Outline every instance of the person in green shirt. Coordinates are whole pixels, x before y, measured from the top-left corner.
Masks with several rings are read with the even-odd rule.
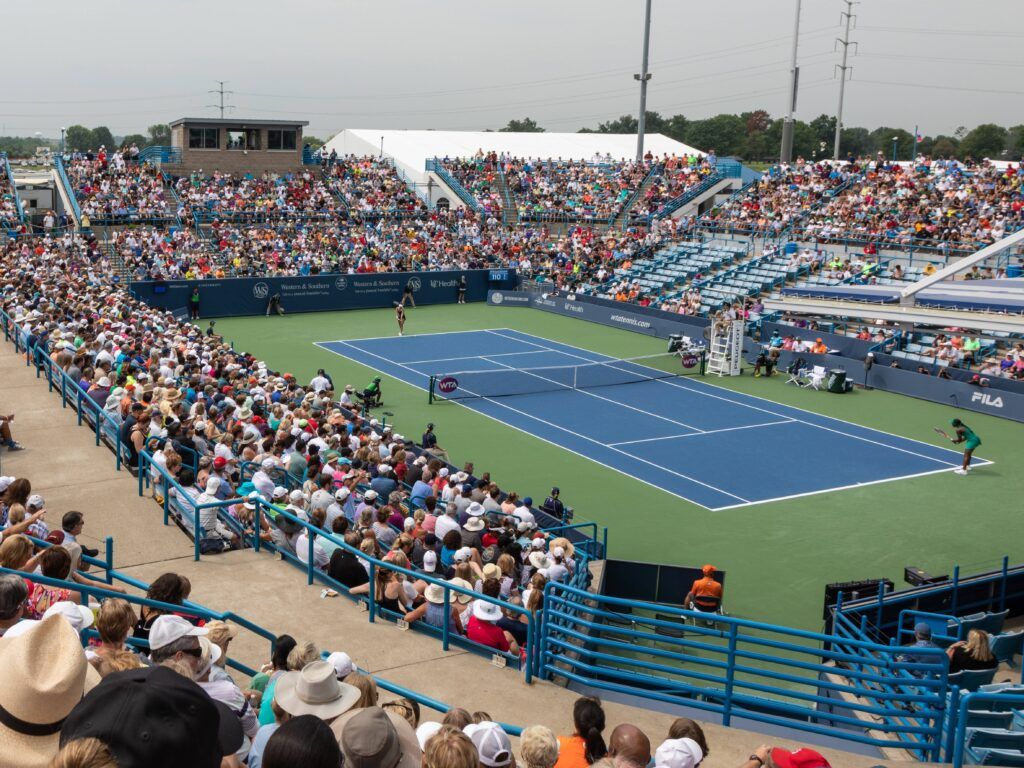
[[[981,440],[971,429],[959,419],[954,419],[950,422],[955,430],[955,437],[951,438],[952,444],[964,444],[963,464],[961,469],[954,470],[957,474],[966,475],[970,468],[970,464],[974,450],[981,445]]]

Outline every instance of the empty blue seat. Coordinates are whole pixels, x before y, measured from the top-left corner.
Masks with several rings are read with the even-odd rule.
[[[974,749],[968,748],[965,753],[967,763],[977,765],[1020,766],[1024,766],[1024,753],[1006,750],[990,749]]]
[[[1011,726],[1013,721],[1013,713],[1004,711],[976,710],[968,710],[965,725],[966,728],[981,728],[1011,730]]]
[[[981,686],[991,683],[997,670],[995,668],[987,670],[965,670],[948,676],[949,685],[956,685],[963,691],[977,691]]]
[[[1013,751],[1024,754],[1024,732],[1001,729],[977,728],[968,728],[966,732],[965,743],[968,747],[976,749],[997,749]]]
[[[1024,630],[1001,634],[990,637],[990,650],[999,662],[1005,662],[1014,667],[1014,657],[1018,654],[1024,652]]]

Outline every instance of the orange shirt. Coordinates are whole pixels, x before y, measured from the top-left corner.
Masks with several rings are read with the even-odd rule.
[[[694,581],[691,591],[695,599],[703,597],[708,597],[721,599],[723,590],[721,584],[711,577],[705,577]]]
[[[588,764],[585,757],[585,743],[583,738],[577,735],[572,736],[562,736],[558,737],[560,749],[559,756],[554,768],[588,768]]]

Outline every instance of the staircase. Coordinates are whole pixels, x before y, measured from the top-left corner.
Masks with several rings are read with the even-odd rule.
[[[620,210],[612,219],[609,224],[609,230],[627,230],[630,220],[630,213],[636,204],[657,181],[662,177],[663,169],[662,165],[657,165],[645,176],[639,188],[628,197]]]
[[[502,200],[502,222],[503,226],[508,227],[516,226],[519,222],[519,215],[517,205],[512,195],[503,170],[499,163],[498,172],[498,187]]]

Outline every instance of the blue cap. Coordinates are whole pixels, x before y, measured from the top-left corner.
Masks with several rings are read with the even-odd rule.
[[[923,639],[929,639],[932,635],[932,629],[929,624],[921,622],[916,624],[914,628],[915,635]]]
[[[466,483],[461,486],[461,490],[463,493],[467,493],[471,492],[473,488],[472,484],[468,483]]]
[[[533,502],[532,497],[526,496],[528,497],[523,498],[523,505],[527,507],[531,507]]]

